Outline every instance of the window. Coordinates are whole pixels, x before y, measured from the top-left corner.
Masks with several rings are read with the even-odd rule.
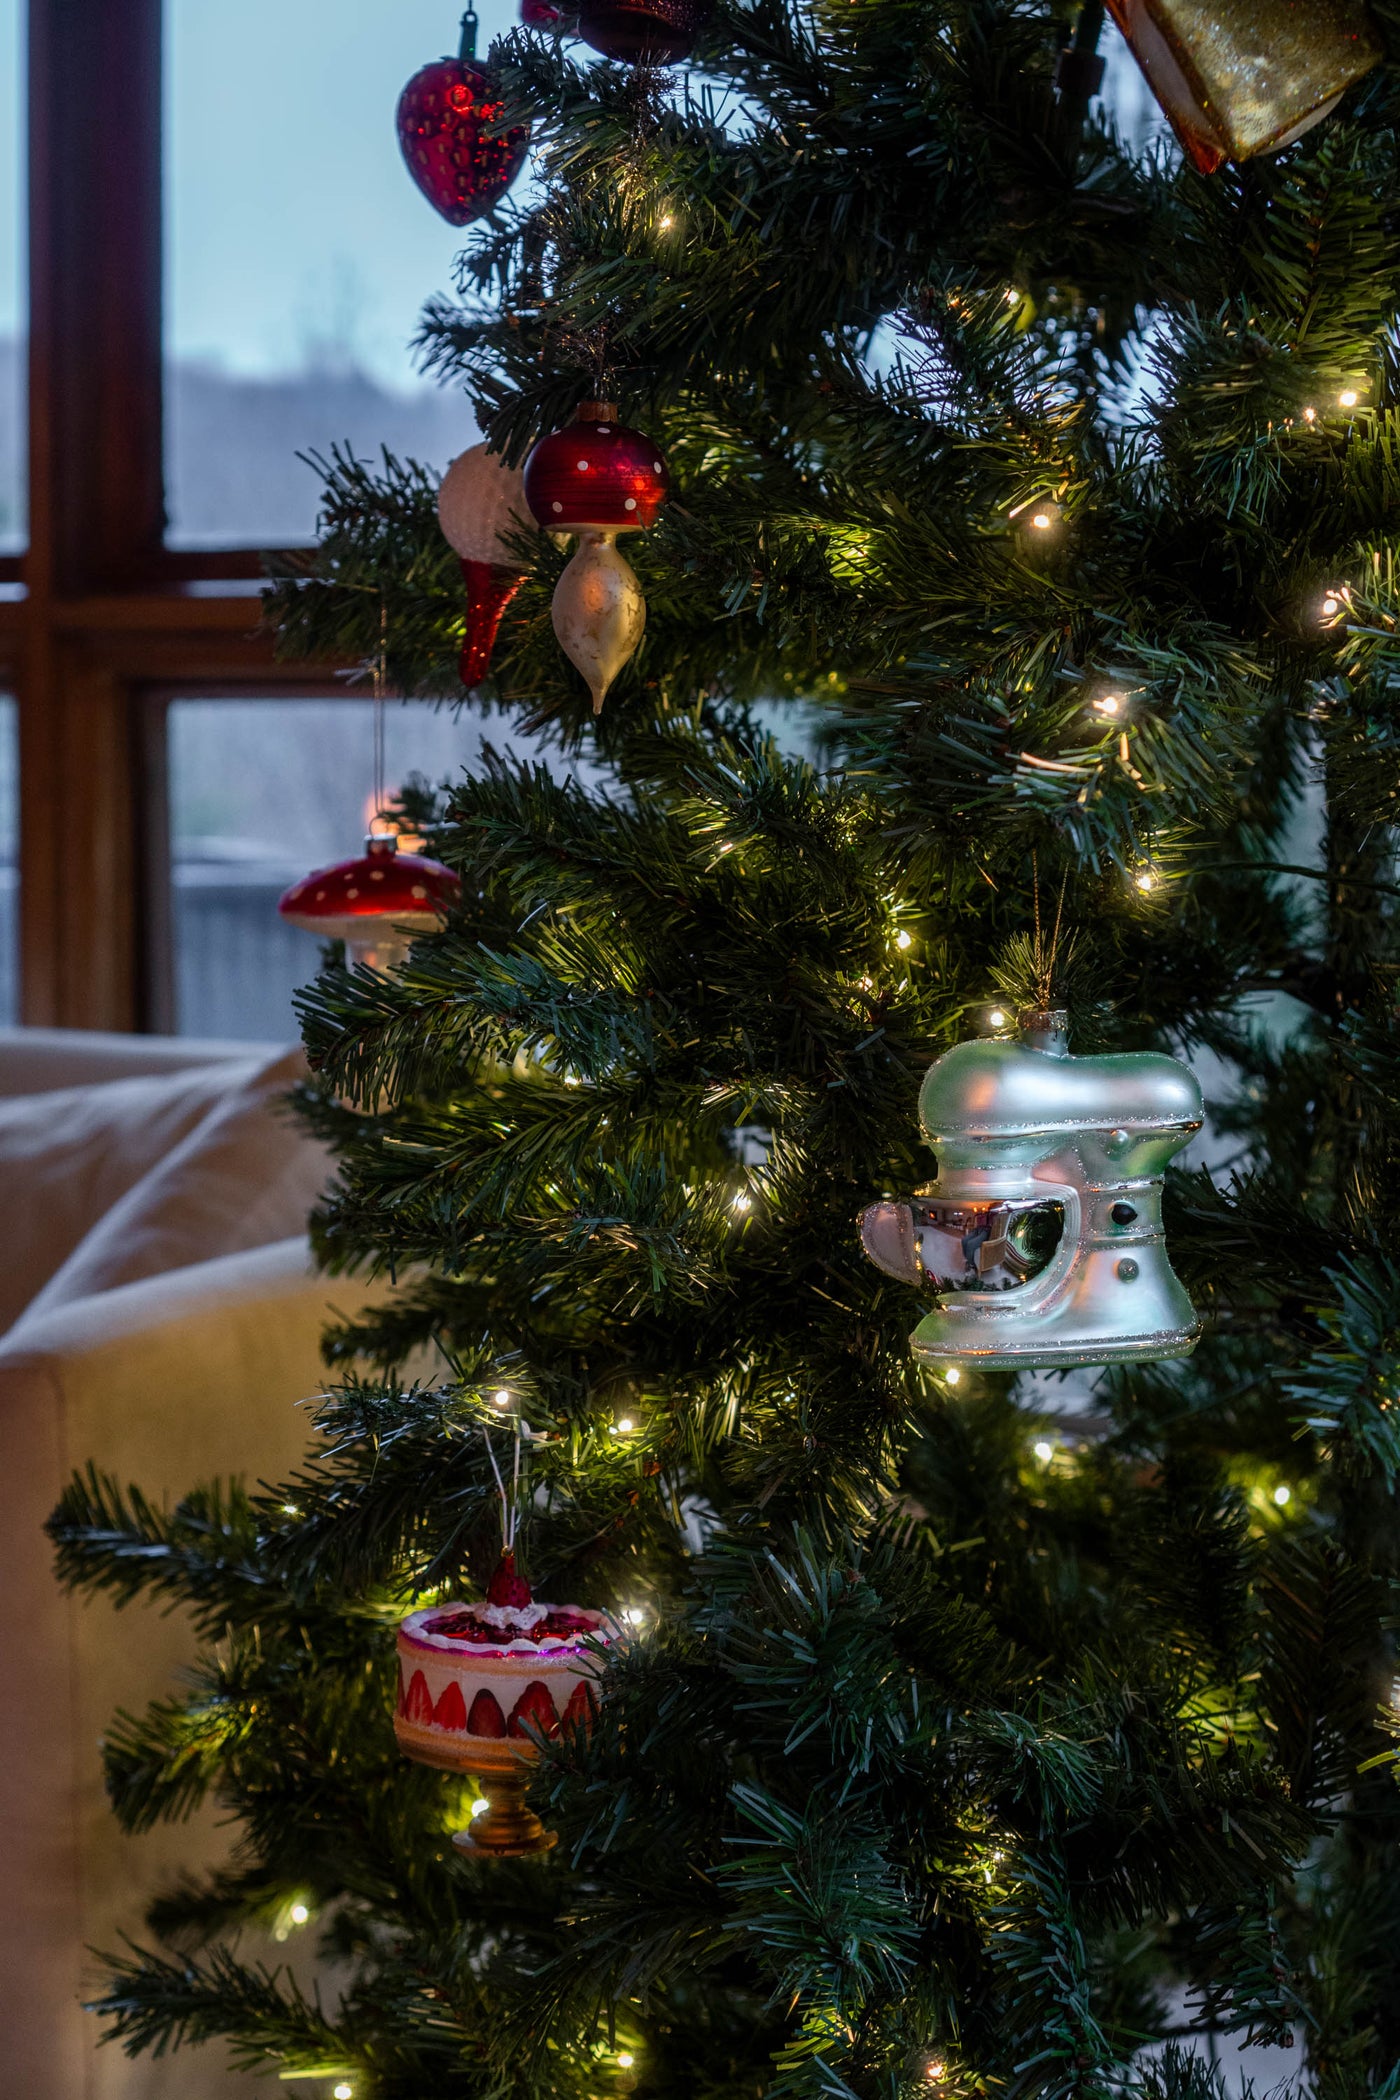
[[[317,483],[296,453],[346,440],[372,457],[382,444],[442,466],[472,438],[471,415],[459,394],[424,382],[409,348],[425,296],[452,288],[452,264],[462,240],[420,197],[400,159],[393,123],[398,91],[418,67],[456,45],[458,9],[435,0],[296,0],[245,0],[234,16],[204,0],[167,0],[165,54],[166,458],[170,545],[288,544],[314,536]],[[486,0],[482,39],[511,19],[503,0]]]
[[[184,1034],[276,1041],[295,1034],[292,994],[315,973],[321,946],[314,935],[286,926],[275,910],[280,894],[307,871],[357,854],[374,810],[373,707],[367,700],[275,700],[179,699],[169,707],[167,736],[171,853],[171,940],[175,1030]],[[385,781],[388,795],[414,772],[435,782],[454,775],[479,750],[481,735],[476,725],[422,705],[389,704],[385,718]]]
[[[200,767],[250,709],[273,751],[320,707],[338,727],[324,745],[353,751],[369,711],[344,693],[343,665],[279,667],[253,619],[261,548],[311,536],[318,488],[294,454],[341,439],[368,453],[383,443],[440,465],[475,436],[466,403],[416,373],[410,343],[422,299],[451,285],[461,236],[435,216],[398,160],[393,111],[402,85],[421,64],[455,47],[461,0],[248,0],[236,10],[192,0],[0,0],[0,691],[15,695],[0,744],[0,999],[33,1025],[228,1028],[229,997],[197,974],[189,932],[196,911],[231,908],[233,862],[210,860],[210,838],[244,839],[270,887],[275,845],[295,864],[321,850],[308,808],[280,841],[248,827],[248,810],[226,805],[222,832],[200,827]],[[257,1032],[285,1035],[290,956]],[[418,707],[403,717],[431,753],[452,726]],[[482,0],[482,43],[515,21],[514,0]],[[359,810],[345,807],[345,830],[326,851],[354,850]],[[15,800],[24,839],[16,898]]]

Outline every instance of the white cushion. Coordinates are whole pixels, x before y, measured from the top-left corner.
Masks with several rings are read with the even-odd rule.
[[[286,1106],[287,1091],[306,1072],[302,1052],[296,1049],[246,1074],[134,1184],[109,1207],[31,1300],[14,1333],[22,1340],[31,1323],[64,1305],[143,1279],[244,1251],[303,1232],[307,1215],[329,1176],[325,1149],[300,1133]]]
[[[203,1121],[221,1097],[253,1076],[257,1060],[205,1065],[167,1075],[126,1078],[97,1085],[65,1088],[0,1100],[0,1184],[5,1202],[4,1259],[0,1264],[0,1333],[7,1329],[103,1215]]]
[[[234,1042],[198,1038],[113,1033],[93,1030],[0,1027],[0,1096],[28,1095],[149,1075],[166,1076],[201,1065],[262,1062],[281,1053],[285,1043]]]

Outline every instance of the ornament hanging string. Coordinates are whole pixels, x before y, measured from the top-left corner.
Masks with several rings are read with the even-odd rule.
[[[387,671],[387,633],[388,625],[387,602],[381,597],[379,644],[373,675],[373,816],[370,829],[382,813],[386,797],[386,726],[385,722]]]
[[[517,1423],[514,1439],[513,1464],[511,1488],[508,1492],[494,1452],[489,1431],[483,1424],[482,1433],[492,1471],[496,1482],[502,1509],[502,1546],[505,1553],[513,1552],[516,1538],[521,1464],[522,1436]]]
[[[1047,952],[1043,938],[1038,861],[1038,849],[1032,849],[1033,877],[1033,916],[1034,934],[1033,953],[1037,980],[1036,989],[1039,1002],[1048,1009],[1053,1003],[1053,975],[1059,945],[1069,866],[1063,870],[1054,923]]]

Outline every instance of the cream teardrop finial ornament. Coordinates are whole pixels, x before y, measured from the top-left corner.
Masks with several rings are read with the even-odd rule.
[[[552,624],[561,647],[589,685],[594,715],[600,714],[609,686],[636,651],[646,626],[646,603],[637,577],[617,547],[615,529],[590,527],[581,530],[577,549],[560,577],[552,598]]]

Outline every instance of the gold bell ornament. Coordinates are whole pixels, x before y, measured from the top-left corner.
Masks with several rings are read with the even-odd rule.
[[[1190,160],[1204,174],[1214,173],[1226,160],[1237,161],[1286,147],[1327,114],[1347,89],[1380,61],[1382,50],[1362,0],[1197,0],[1107,0],[1110,11]]]
[[[608,688],[638,648],[645,627],[646,605],[638,579],[616,545],[620,533],[651,527],[668,490],[668,473],[654,440],[618,422],[615,404],[590,400],[580,405],[575,422],[540,439],[528,457],[524,469],[524,495],[535,520],[545,531],[578,534],[578,546],[558,582],[552,600],[552,623],[561,647],[589,685],[595,715],[600,713]]]

